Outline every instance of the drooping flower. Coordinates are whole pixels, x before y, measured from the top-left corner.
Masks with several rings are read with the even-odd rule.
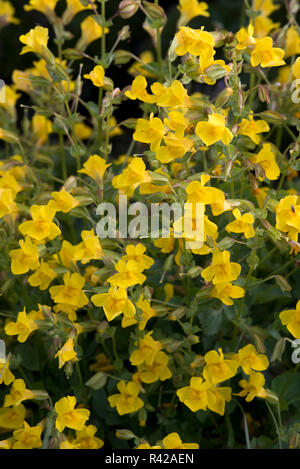
[[[137,396],[140,392],[140,387],[137,383],[132,381],[126,384],[122,379],[117,385],[117,389],[119,390],[120,394],[114,394],[108,397],[108,401],[111,407],[116,407],[117,411],[120,415],[124,415],[130,413],[135,412],[144,406],[144,402]]]
[[[67,396],[60,399],[55,405],[55,409],[57,414],[56,423],[56,428],[61,434],[66,427],[80,431],[83,429],[86,422],[89,418],[90,414],[89,410],[82,408],[74,409],[77,401],[75,396]]]

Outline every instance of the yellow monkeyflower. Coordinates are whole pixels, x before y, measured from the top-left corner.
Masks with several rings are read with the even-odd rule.
[[[181,16],[179,21],[179,25],[183,25],[187,24],[190,20],[198,16],[210,17],[208,10],[208,4],[205,2],[200,2],[197,0],[179,0],[179,4],[178,8]]]
[[[8,189],[4,189],[0,188],[0,218],[5,216],[9,214],[14,215],[18,212],[18,207],[14,201],[14,197],[15,197],[12,190]]]
[[[50,120],[44,116],[35,114],[33,117],[32,121],[33,133],[34,137],[37,142],[38,145],[41,145],[47,141],[49,135],[52,131],[52,124]]]
[[[167,87],[158,82],[156,82],[151,86],[151,90],[155,96],[155,101],[158,107],[166,107],[174,110],[179,109],[184,111],[185,109],[190,107],[192,102],[187,93],[187,91],[180,81],[174,80],[171,85]]]
[[[133,351],[130,356],[129,360],[134,366],[138,366],[144,363],[151,366],[154,362],[157,355],[161,350],[162,346],[161,342],[156,340],[152,338],[153,331],[148,332],[139,342],[139,348]]]
[[[150,301],[144,298],[143,293],[139,298],[136,304],[137,308],[139,308],[142,312],[142,316],[138,319],[139,324],[138,329],[140,330],[144,330],[147,324],[147,323],[151,318],[156,316],[156,312],[151,306],[151,305]]]
[[[161,119],[157,117],[153,117],[153,114],[151,114],[149,120],[141,118],[138,119],[135,131],[133,135],[133,139],[137,141],[150,144],[150,151],[156,151],[160,145],[162,139],[165,133],[165,129]]]
[[[14,275],[18,275],[26,273],[30,270],[35,270],[40,266],[39,259],[39,254],[38,247],[34,244],[32,242],[29,237],[26,237],[25,240],[19,240],[20,249],[15,249],[10,251],[9,255],[11,258],[11,270]]]
[[[42,444],[41,435],[43,431],[43,427],[40,425],[38,425],[31,427],[24,420],[24,428],[16,430],[13,432],[14,441],[12,445],[12,449],[28,449],[41,448]]]
[[[189,123],[189,119],[185,117],[183,112],[175,111],[170,111],[167,118],[164,119],[164,122],[165,126],[171,130],[175,131],[175,136],[178,138],[182,138],[184,135],[185,129],[188,127]]]
[[[89,426],[84,426],[82,430],[77,430],[76,433],[76,437],[72,442],[73,445],[78,449],[84,450],[85,449],[99,449],[104,446],[104,442],[100,439],[96,437],[95,436],[95,435],[97,431],[97,427],[93,425],[87,425]]]
[[[296,339],[300,339],[300,300],[299,300],[296,305],[296,309],[292,310],[288,310],[282,311],[279,315],[282,324],[286,326],[288,330]]]
[[[160,350],[156,355],[151,365],[144,363],[138,366],[138,373],[142,382],[149,384],[154,382],[158,380],[164,381],[172,376],[171,370],[167,367],[169,359],[167,354]]]
[[[26,410],[22,403],[18,405],[12,405],[12,407],[6,407],[0,408],[0,427],[5,429],[8,430],[12,430],[17,429],[23,427],[25,417],[26,413]]]
[[[286,52],[286,58],[290,57],[294,55],[299,55],[300,53],[300,36],[296,27],[295,26],[291,26],[287,31],[286,38],[286,44],[285,48]]]
[[[11,384],[14,380],[15,378],[12,372],[10,371],[9,366],[9,361],[2,360],[2,357],[0,360],[0,376],[1,376],[0,380],[0,384],[5,383],[3,384],[7,385]],[[0,426],[1,428],[1,424]]]
[[[225,228],[227,232],[242,233],[244,234],[246,239],[247,239],[251,238],[255,236],[255,232],[253,228],[254,218],[250,213],[246,213],[242,215],[239,210],[240,209],[234,209],[232,212],[236,220],[233,220],[235,221],[229,223]]]
[[[104,85],[104,77],[105,73],[104,68],[100,65],[98,65],[94,67],[94,68],[89,74],[85,74],[84,77],[85,78],[91,80],[94,85],[95,86],[100,88],[101,87]]]
[[[74,409],[77,401],[75,396],[67,396],[60,399],[55,405],[55,409],[57,414],[56,423],[56,428],[61,434],[66,427],[80,431],[84,428],[86,422],[89,418],[90,414],[89,410],[82,408]]]
[[[225,283],[221,283],[214,285],[214,286],[210,293],[211,297],[216,298],[217,298],[222,301],[223,304],[228,305],[233,305],[233,301],[232,299],[242,298],[245,294],[245,290],[241,287],[237,285],[233,285],[232,283],[228,282],[223,282]]]
[[[256,38],[262,38],[266,37],[269,33],[280,26],[280,22],[274,23],[270,18],[263,16],[259,16],[255,18],[254,22],[255,34]]]
[[[276,228],[283,232],[287,232],[289,237],[294,241],[297,241],[300,230],[300,206],[297,195],[288,195],[280,200],[280,202],[275,206],[276,218]]]
[[[218,248],[213,251],[212,265],[202,270],[201,275],[207,283],[212,281],[214,285],[220,283],[231,282],[237,279],[240,274],[241,270],[240,264],[234,262],[230,262],[230,252],[225,250],[221,252]]]
[[[218,351],[212,350],[208,352],[204,355],[204,360],[206,364],[203,370],[203,376],[205,379],[213,384],[217,384],[228,379],[232,377],[236,374],[238,366],[238,361],[234,359],[225,359],[221,348],[219,348]]]
[[[151,182],[152,180],[151,176],[147,172],[145,164],[142,158],[134,157],[120,175],[115,176],[112,180],[112,184],[114,188],[128,195],[128,196],[132,196],[135,190],[140,184],[145,183]]]
[[[212,145],[220,140],[226,145],[230,143],[233,137],[231,132],[226,126],[225,116],[221,114],[216,113],[208,115],[208,121],[201,121],[197,123],[195,130],[196,135],[200,137],[203,142],[208,146]]]
[[[202,174],[200,180],[201,181],[193,181],[186,186],[187,199],[187,203],[198,204],[196,203],[201,203],[205,205],[211,205],[213,215],[217,215],[223,212],[226,208],[225,195],[221,190],[211,186],[205,185],[211,180],[210,176],[206,174]]]
[[[33,205],[30,209],[30,213],[32,217],[32,220],[23,222],[19,226],[19,231],[25,236],[27,235],[39,242],[43,242],[47,240],[47,239],[52,240],[61,234],[61,231],[56,224],[52,221],[56,213],[54,209],[46,205]]]
[[[115,286],[123,288],[127,288],[134,285],[138,284],[142,285],[146,280],[146,276],[141,273],[139,264],[135,260],[130,260],[126,262],[121,259],[115,265],[115,269],[119,272],[113,275],[114,276],[109,277],[107,281],[113,286]]]
[[[70,361],[73,362],[78,361],[77,354],[74,349],[74,341],[72,338],[68,338],[67,340],[61,349],[55,354],[55,358],[57,358],[58,356],[59,362],[59,369],[63,367],[65,363]]]
[[[90,230],[85,230],[81,232],[82,242],[75,246],[73,260],[79,261],[83,264],[87,263],[91,260],[95,260],[103,258],[103,251],[101,246],[100,241],[97,235],[95,235],[94,228]]]
[[[81,308],[87,304],[88,304],[88,298],[82,289],[85,283],[85,279],[80,274],[67,272],[63,277],[64,285],[54,286],[49,289],[51,297],[55,303],[60,303],[78,307]]]
[[[123,261],[127,262],[131,260],[135,261],[138,265],[139,271],[142,272],[143,270],[148,269],[154,264],[154,260],[148,256],[144,254],[146,250],[146,247],[142,244],[140,243],[136,245],[131,244],[126,246],[126,254],[122,258]]]
[[[166,164],[178,158],[182,158],[187,152],[192,151],[194,144],[192,140],[188,138],[177,138],[175,134],[170,133],[164,137],[164,141],[166,145],[159,147],[156,153],[156,158],[162,163]]]
[[[119,390],[120,394],[114,394],[108,397],[108,401],[111,407],[116,407],[117,411],[120,415],[124,415],[130,413],[135,412],[144,406],[144,402],[138,397],[140,391],[140,387],[137,383],[132,381],[126,384],[122,379],[117,385],[117,389]]]
[[[91,135],[92,133],[92,129],[84,123],[76,123],[74,126],[74,131],[76,135],[80,140],[84,140],[88,139]]]
[[[164,449],[199,449],[199,445],[195,443],[183,443],[178,433],[174,432],[166,436],[162,441]]]
[[[44,290],[48,289],[50,283],[57,277],[57,273],[49,266],[49,264],[42,259],[41,262],[40,267],[29,277],[28,278],[28,282],[31,286],[40,288],[40,290]]]
[[[78,170],[79,173],[83,173],[86,174],[94,180],[97,181],[100,179],[102,179],[105,172],[108,167],[111,166],[111,163],[107,164],[105,160],[99,156],[95,154],[90,156],[83,166],[83,169]]]
[[[81,37],[77,45],[77,48],[81,50],[81,49],[85,49],[89,44],[96,40],[101,38],[103,34],[103,29],[93,17],[94,16],[89,16],[82,21],[81,26]],[[109,28],[105,28],[104,33],[105,34],[109,33]]]
[[[9,322],[5,327],[5,333],[10,336],[11,335],[17,335],[18,341],[22,343],[26,341],[28,337],[32,332],[38,328],[36,322],[28,317],[26,313],[25,306],[23,311],[19,312],[16,322]]]
[[[67,6],[67,8],[64,13],[62,19],[63,23],[66,24],[70,23],[75,15],[83,10],[92,9],[92,5],[89,3],[89,4],[85,6],[79,1],[81,0],[66,0]],[[90,0],[94,5],[95,1],[96,0]]]
[[[131,65],[127,71],[130,75],[136,76],[138,75],[142,75],[146,77],[155,77],[155,74],[151,73],[145,66],[145,65],[150,64],[155,61],[155,59],[152,52],[150,51],[143,51],[139,56],[140,61],[136,61]]]
[[[51,197],[55,200],[50,200],[47,206],[53,209],[57,212],[62,211],[60,212],[67,213],[74,208],[78,206],[79,206],[79,202],[68,192],[63,188],[62,190],[56,192],[56,191],[51,193]]]
[[[253,116],[254,115],[250,114],[248,119],[242,119],[242,120],[239,126],[238,134],[248,136],[254,143],[259,144],[261,140],[261,136],[257,134],[268,132],[270,129],[268,123],[263,120],[254,120]]]
[[[190,381],[190,385],[179,389],[176,393],[180,401],[184,403],[193,413],[201,409],[205,411],[209,409],[221,415],[224,415],[225,409],[225,401],[229,402],[231,399],[231,387],[217,387],[208,381],[204,381],[202,377],[192,377]]]
[[[176,35],[177,43],[178,45],[175,51],[178,56],[182,56],[188,53],[195,56],[200,56],[200,61],[202,57],[211,57],[215,54],[214,47],[215,42],[213,35],[208,32],[201,29],[194,29],[185,26],[181,26],[179,31]]]
[[[132,100],[134,100],[138,99],[143,102],[150,103],[154,103],[156,99],[155,96],[150,95],[147,91],[147,81],[145,77],[141,75],[138,75],[133,81],[131,85],[130,90],[125,91],[125,96],[126,96]]]
[[[266,390],[264,389],[265,379],[262,373],[252,371],[249,376],[249,380],[247,381],[243,379],[238,384],[244,389],[237,394],[238,396],[245,397],[246,402],[252,401],[256,397],[266,398]]]
[[[273,48],[273,41],[271,37],[265,37],[257,40],[254,48],[251,53],[251,57],[250,59],[252,67],[256,67],[259,65],[263,68],[267,67],[271,67],[285,65],[283,58],[285,54],[284,50],[280,48]]]
[[[1,1],[0,4],[0,23],[3,25],[10,24],[8,23],[18,24],[19,20],[18,19],[14,17],[15,12],[15,8],[13,7],[9,1]]]
[[[271,143],[264,143],[262,148],[258,154],[251,157],[251,162],[255,164],[259,164],[264,171],[266,177],[270,180],[277,180],[280,175],[280,169],[276,161],[275,155],[272,151]]]
[[[53,16],[53,13],[55,9],[58,0],[29,0],[29,3],[24,6],[24,10],[27,11],[36,10],[46,14],[46,15],[50,15]]]
[[[256,371],[262,371],[267,369],[269,365],[268,359],[266,355],[261,353],[258,353],[254,345],[249,344],[244,347],[240,349],[234,357],[238,362],[245,374],[249,375],[251,372],[251,370]]]
[[[265,16],[269,16],[270,15],[279,8],[280,8],[280,5],[276,5],[273,0],[254,0],[254,10],[259,11]]]
[[[16,114],[16,108],[15,110],[16,103],[20,96],[21,95],[14,90],[17,89],[13,86],[6,85],[5,88],[5,102],[0,102],[0,107],[1,107],[7,110],[10,115],[14,118],[15,118]]]
[[[135,314],[135,307],[132,302],[128,299],[126,289],[122,288],[111,287],[107,293],[102,293],[91,296],[91,300],[95,306],[102,306],[105,314],[108,321],[111,321],[121,314],[123,313],[125,317],[132,318]]]
[[[29,52],[33,52],[38,54],[43,55],[48,43],[49,37],[49,32],[48,28],[45,28],[40,26],[36,26],[35,28],[30,30],[27,34],[21,35],[19,39],[22,44],[25,44],[20,54],[24,54]]]
[[[23,379],[16,379],[13,383],[10,389],[10,393],[6,395],[5,395],[3,407],[17,406],[22,402],[25,400],[32,399],[34,398],[34,394],[31,390],[27,389],[25,383]]]
[[[243,50],[255,44],[254,31],[253,25],[249,24],[250,25],[246,28],[241,28],[236,34],[236,38],[238,42],[237,46],[235,47],[239,50]]]

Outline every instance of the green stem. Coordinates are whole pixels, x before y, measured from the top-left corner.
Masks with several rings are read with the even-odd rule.
[[[278,437],[279,449],[282,449],[281,438],[280,428],[279,427],[277,421],[271,408],[271,407],[267,401],[265,401],[265,402],[267,406],[271,416],[274,423],[274,424],[276,431]]]
[[[59,143],[60,151],[61,167],[62,179],[65,181],[67,178],[67,168],[65,155],[64,146],[64,142],[63,133],[61,132],[59,132]]]

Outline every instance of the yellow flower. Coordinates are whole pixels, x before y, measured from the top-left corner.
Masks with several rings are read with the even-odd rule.
[[[240,124],[238,134],[241,135],[245,135],[249,137],[254,143],[259,144],[261,140],[261,137],[257,134],[267,132],[270,130],[268,123],[263,120],[257,120],[255,121],[252,114],[250,114],[248,119],[242,119],[241,123]]]
[[[239,366],[241,366],[245,374],[249,375],[251,372],[251,370],[256,371],[262,371],[267,369],[269,365],[268,359],[266,355],[261,353],[257,353],[255,346],[251,344],[249,344],[244,347],[237,352],[239,353],[235,355],[234,358],[239,361]]]
[[[77,355],[74,349],[74,341],[72,338],[68,338],[67,340],[61,349],[55,354],[55,358],[59,357],[59,369],[63,367],[65,363],[70,361],[73,362],[78,361]]]
[[[133,139],[137,141],[150,144],[150,150],[155,151],[157,150],[165,133],[165,129],[163,124],[159,117],[153,117],[152,113],[149,120],[144,119],[140,117],[137,121],[136,129],[133,135]]]
[[[288,310],[282,311],[279,315],[282,324],[286,326],[288,330],[296,339],[300,339],[300,300],[299,300],[296,305],[296,309],[294,310]]]
[[[61,234],[61,231],[56,224],[52,221],[56,213],[54,209],[46,205],[34,205],[30,208],[30,212],[32,217],[32,221],[26,221],[19,225],[19,230],[24,236],[27,235],[39,242],[45,242],[47,239],[52,240]]]
[[[54,209],[56,213],[57,212],[62,211],[60,212],[67,213],[72,209],[78,206],[79,206],[79,202],[68,192],[63,188],[61,191],[51,193],[51,197],[55,200],[50,200],[48,204],[48,207]]]
[[[96,362],[95,362],[89,366],[90,371],[101,371],[109,373],[114,370],[114,368],[110,360],[104,353],[101,353],[96,355],[95,360],[96,358]]]
[[[187,203],[195,204],[200,203],[206,205],[211,205],[213,215],[217,215],[223,212],[226,208],[225,195],[220,189],[205,185],[211,180],[210,176],[206,174],[202,174],[200,180],[201,181],[193,181],[186,187],[187,197]]]
[[[218,248],[213,251],[212,265],[202,270],[201,275],[207,283],[212,281],[214,285],[219,283],[230,282],[236,280],[239,275],[241,271],[241,267],[238,263],[230,262],[230,252],[225,250],[220,252]]]
[[[263,16],[259,16],[255,18],[254,22],[255,32],[255,36],[258,38],[262,38],[266,37],[269,33],[280,26],[280,23],[274,23],[270,18]]]
[[[144,338],[140,339],[139,344],[139,348],[132,352],[129,359],[133,366],[138,366],[144,364],[151,366],[154,362],[157,355],[161,350],[162,346],[161,342],[153,339],[152,336],[153,331],[151,331],[145,335]]]
[[[136,261],[130,260],[127,262],[121,259],[115,265],[115,269],[119,272],[108,278],[107,282],[114,286],[125,288],[138,284],[142,285],[145,282],[146,278],[140,271],[140,268]]]
[[[39,254],[38,247],[32,243],[29,237],[26,237],[25,241],[21,240],[19,241],[20,249],[10,250],[9,255],[11,258],[11,270],[14,275],[18,275],[23,274],[31,270],[35,270],[40,266],[39,259]]]
[[[165,449],[199,449],[199,445],[195,443],[183,443],[181,439],[178,434],[179,433],[173,432],[168,435],[162,440],[164,448]]]
[[[11,5],[9,1],[1,1],[0,4],[0,14],[1,24],[5,25],[11,23],[18,24],[19,20],[18,19],[14,17],[15,11],[14,7]]]
[[[236,374],[238,366],[238,362],[234,359],[225,359],[221,348],[219,348],[218,351],[214,350],[209,351],[205,354],[204,359],[206,365],[203,370],[203,376],[205,379],[213,384],[217,384],[228,379],[232,377]]]
[[[178,111],[170,111],[167,118],[164,119],[164,125],[171,130],[175,131],[175,135],[177,138],[181,138],[184,136],[184,132],[186,128],[187,128],[189,124],[189,120],[185,117],[183,113]]]
[[[5,327],[5,333],[8,335],[18,335],[18,341],[22,343],[26,341],[29,335],[38,327],[34,320],[30,319],[26,314],[25,306],[22,312],[18,312],[17,322],[9,322]]]
[[[290,195],[281,199],[279,203],[275,206],[276,218],[276,228],[283,232],[287,232],[289,237],[294,241],[297,241],[300,230],[300,204],[298,204],[298,197],[295,195]]]
[[[211,297],[216,298],[217,298],[222,301],[223,304],[228,305],[233,305],[233,303],[232,299],[241,298],[245,295],[245,290],[241,287],[237,285],[233,285],[233,284],[229,282],[224,282],[226,283],[221,283],[214,285],[214,286],[210,293]]]
[[[136,76],[138,75],[142,75],[146,77],[152,77],[156,75],[154,73],[154,75],[145,68],[144,67],[145,65],[150,64],[155,61],[153,54],[151,51],[145,51],[141,53],[139,57],[140,61],[136,61],[131,65],[127,71],[130,75]]]
[[[1,107],[7,110],[10,115],[14,118],[15,118],[16,114],[16,108],[15,110],[16,103],[19,98],[21,95],[15,91],[15,87],[13,86],[6,85],[5,88],[5,102],[0,102],[0,107]]]
[[[133,81],[131,85],[131,89],[126,91],[125,92],[125,96],[126,96],[132,100],[134,100],[138,99],[143,102],[150,103],[154,103],[156,99],[155,96],[151,96],[147,91],[147,82],[145,77],[141,75],[138,75]]]
[[[232,222],[229,223],[225,228],[227,232],[242,233],[245,235],[246,239],[247,239],[251,238],[255,236],[255,232],[253,228],[254,218],[250,213],[246,213],[242,215],[241,214],[239,210],[240,209],[234,209],[232,212],[236,220]]]
[[[123,193],[127,194],[128,196],[132,196],[136,188],[142,183],[152,182],[151,176],[147,172],[145,164],[142,159],[138,157],[134,157],[120,175],[116,176],[112,179],[112,184],[114,188],[119,190]]]
[[[212,34],[201,29],[196,30],[189,27],[182,26],[176,36],[177,41],[178,45],[175,51],[178,56],[182,56],[189,52],[192,55],[203,57],[207,57],[215,55],[214,46],[215,42]]]
[[[100,439],[96,437],[95,436],[97,430],[96,426],[92,425],[88,425],[90,426],[84,426],[82,430],[78,431],[77,429],[76,434],[76,438],[73,440],[72,444],[76,446],[76,449],[82,449],[80,450],[88,449],[86,450],[95,449],[99,449],[104,446],[104,442]]]
[[[56,423],[56,428],[61,434],[66,427],[80,431],[84,428],[86,422],[89,418],[90,414],[89,410],[82,408],[75,409],[76,401],[76,396],[68,396],[60,399],[55,405],[55,409],[57,414]]]
[[[10,439],[2,440],[0,442],[0,449],[4,449],[4,450],[6,449],[8,449],[6,450],[11,449],[13,443],[13,439],[11,437]]]
[[[239,50],[243,50],[255,44],[254,31],[253,25],[249,24],[250,25],[246,28],[241,28],[236,34],[236,38],[238,42],[237,46],[235,47]]]
[[[295,26],[291,26],[287,31],[286,38],[286,48],[285,46],[286,52],[286,56],[287,58],[294,55],[299,55],[300,53],[300,36]]]
[[[158,380],[164,381],[172,376],[171,372],[167,365],[169,360],[168,356],[163,352],[159,351],[156,355],[151,365],[144,363],[138,366],[138,372],[140,376],[141,381],[148,384],[154,382]]]
[[[91,135],[92,134],[92,130],[90,127],[83,123],[76,123],[74,126],[74,131],[76,135],[79,139],[84,140],[88,139]]]
[[[35,271],[36,272],[29,277],[28,278],[28,282],[31,286],[40,288],[40,290],[46,290],[53,279],[57,277],[57,273],[50,267],[48,263],[43,260],[41,260],[41,264],[39,268]]]
[[[19,39],[22,44],[25,44],[20,54],[24,54],[29,52],[33,52],[43,56],[44,51],[47,47],[49,36],[49,29],[39,26],[34,27],[36,28],[30,30],[27,34],[21,35]]]
[[[138,329],[140,330],[144,330],[147,324],[147,323],[151,318],[156,316],[156,312],[155,311],[151,306],[151,305],[150,301],[144,298],[143,293],[139,298],[136,304],[137,308],[138,308],[142,311],[142,315],[138,319],[139,324]]]
[[[263,169],[266,177],[270,180],[277,180],[280,174],[280,169],[277,164],[275,155],[272,151],[270,143],[265,143],[262,148],[258,154],[251,157],[251,161],[255,164],[259,164]],[[264,178],[259,178],[262,180]]]
[[[77,48],[81,50],[86,48],[89,44],[96,40],[101,38],[103,33],[103,29],[93,17],[94,16],[89,16],[82,21],[81,26],[81,37],[77,45]],[[105,28],[104,34],[107,34],[110,30],[107,28]]]
[[[117,389],[119,390],[120,394],[115,394],[108,397],[108,401],[111,407],[116,407],[117,411],[120,415],[124,415],[130,413],[135,412],[144,406],[144,402],[138,397],[140,390],[140,386],[136,383],[132,381],[126,384],[124,381],[120,381],[117,385]]]
[[[231,401],[231,388],[227,387],[216,387],[211,383],[207,381],[204,381],[202,377],[192,377],[190,381],[190,385],[179,389],[176,393],[180,401],[184,403],[193,413],[201,409],[205,411],[209,409],[221,415],[224,415],[225,409],[225,402]]]
[[[122,258],[123,261],[127,262],[131,260],[135,261],[138,265],[139,271],[141,272],[146,269],[148,269],[154,264],[154,260],[148,256],[144,254],[147,248],[140,243],[136,245],[131,244],[126,246],[126,254]]]
[[[13,436],[15,441],[13,442],[12,449],[28,449],[41,448],[42,444],[41,435],[43,431],[43,426],[39,425],[31,427],[24,421],[24,428],[20,429],[14,431]]]
[[[14,201],[14,196],[15,198],[13,191],[9,189],[4,189],[0,188],[0,218],[5,216],[9,214],[14,215],[18,212],[18,207]]]
[[[108,321],[111,321],[121,314],[123,313],[126,318],[132,318],[135,314],[135,307],[129,299],[128,300],[126,289],[122,288],[111,287],[107,293],[97,294],[92,296],[91,299],[95,306],[102,306],[105,314]]]
[[[266,391],[263,387],[265,383],[265,379],[262,373],[256,372],[251,372],[249,376],[249,381],[244,380],[244,379],[239,382],[239,385],[244,389],[237,394],[239,396],[245,397],[246,402],[253,401],[254,397],[258,397],[265,398],[266,396]]]
[[[166,87],[160,83],[156,82],[151,86],[151,90],[155,96],[155,101],[158,107],[167,107],[171,109],[179,109],[185,111],[185,109],[190,107],[192,103],[188,95],[186,90],[180,81],[174,80],[170,86]]]
[[[53,15],[54,11],[58,0],[29,0],[29,4],[24,5],[24,10],[27,11],[36,10],[46,14],[47,16],[48,14]]]
[[[0,380],[0,384],[5,383],[3,384],[7,385],[11,384],[14,380],[15,378],[12,372],[10,371],[9,366],[9,361],[2,360],[2,357],[0,360],[0,376],[1,376]]]
[[[94,228],[90,230],[86,230],[82,231],[81,236],[83,241],[74,247],[74,256],[72,260],[79,261],[83,264],[87,263],[91,260],[95,260],[103,258],[103,253],[101,245],[99,239],[97,235],[95,235]]]
[[[11,407],[6,407],[0,408],[0,427],[9,430],[17,429],[23,427],[23,425],[26,413],[26,410],[22,403],[16,406],[14,405]]]
[[[85,74],[84,77],[85,78],[91,80],[94,85],[95,86],[100,88],[101,87],[104,85],[104,77],[105,73],[104,68],[100,65],[98,65],[94,67],[94,68],[89,74]]]
[[[81,0],[66,0],[67,5],[67,9],[65,11],[63,15],[62,20],[64,24],[67,24],[72,21],[73,17],[78,13],[84,10],[88,9],[92,9],[91,3],[85,6],[79,1]],[[94,3],[94,0],[91,0],[92,3]]]
[[[85,279],[80,274],[76,273],[71,274],[69,272],[64,274],[63,278],[64,284],[63,286],[52,286],[49,290],[51,297],[55,303],[60,303],[78,307],[81,308],[87,304],[88,304],[88,299],[86,295],[82,292],[82,288],[85,283]]]
[[[51,121],[44,116],[35,114],[32,119],[33,133],[34,137],[37,142],[38,145],[41,145],[47,141],[49,135],[52,131],[52,125]]]
[[[191,139],[187,138],[177,138],[174,134],[170,133],[164,137],[164,141],[166,145],[159,147],[156,153],[156,158],[164,164],[166,164],[178,158],[182,158],[185,154],[193,149],[194,143]]]
[[[3,407],[18,406],[22,401],[35,398],[34,397],[34,393],[26,388],[26,387],[25,383],[23,379],[16,379],[13,383],[10,389],[10,393],[5,396],[4,401]]]
[[[273,48],[273,41],[271,37],[264,37],[266,38],[256,40],[256,44],[251,54],[251,63],[252,67],[256,67],[260,64],[262,68],[271,67],[285,65],[283,58],[285,54],[284,50],[279,48]]]
[[[201,16],[209,17],[208,6],[206,2],[200,2],[197,0],[179,0],[179,4],[178,8],[180,12],[181,17],[179,21],[179,25],[183,25],[187,24],[190,20],[194,18],[194,17]]]
[[[208,121],[202,121],[197,123],[195,130],[196,135],[200,137],[203,142],[208,146],[212,145],[220,140],[226,145],[230,143],[233,137],[231,132],[225,125],[225,117],[221,114],[216,113],[208,115]]]
[[[254,0],[254,10],[259,11],[265,16],[269,16],[270,15],[279,8],[280,8],[280,5],[274,5],[273,0]]]
[[[106,164],[106,161],[98,155],[94,154],[94,155],[90,156],[83,166],[83,169],[81,169],[77,172],[86,174],[94,180],[97,181],[100,179],[102,179],[104,174],[106,170],[112,164]]]

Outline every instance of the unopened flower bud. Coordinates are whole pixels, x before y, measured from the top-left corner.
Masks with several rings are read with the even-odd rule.
[[[140,0],[122,0],[119,5],[119,11],[120,15],[123,19],[127,19],[132,17],[138,10],[140,5]]]
[[[143,1],[143,5],[146,13],[150,20],[155,21],[160,20],[163,24],[166,22],[167,18],[163,8],[156,4],[147,1]]]
[[[120,65],[128,63],[131,59],[132,57],[129,51],[123,50],[119,49],[121,50],[116,50],[114,53],[114,62],[116,65]]]
[[[136,436],[131,430],[125,429],[119,429],[121,430],[116,430],[116,437],[119,439],[124,440],[128,440],[136,438]]]

